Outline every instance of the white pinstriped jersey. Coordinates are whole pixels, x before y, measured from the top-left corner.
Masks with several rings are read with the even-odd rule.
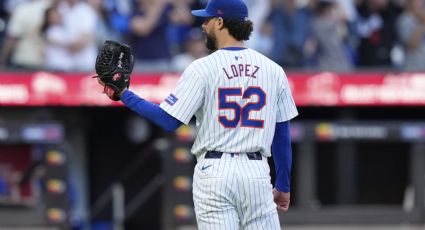
[[[273,139],[276,122],[283,122],[291,119],[298,114],[285,73],[281,67],[263,55],[250,48],[239,50],[233,50],[221,49],[206,57],[197,60],[187,67],[180,79],[175,90],[160,106],[165,111],[187,125],[193,116],[196,115],[196,124],[198,133],[191,152],[198,156],[207,151],[234,152],[252,152],[259,151],[266,157],[271,156],[270,148]]]

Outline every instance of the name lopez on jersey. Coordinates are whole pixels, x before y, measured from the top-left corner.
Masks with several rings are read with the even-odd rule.
[[[239,64],[237,65],[231,65],[230,68],[223,68],[223,70],[229,80],[230,79],[240,77],[249,77],[256,78],[256,74],[260,68],[261,67],[255,66],[257,65],[252,66],[251,64]]]

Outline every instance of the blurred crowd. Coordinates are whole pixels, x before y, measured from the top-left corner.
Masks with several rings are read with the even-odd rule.
[[[46,69],[53,71],[93,71],[97,51],[104,41],[109,39],[122,41],[130,45],[136,58],[136,71],[181,71],[193,60],[208,54],[201,29],[202,20],[192,16],[190,10],[203,8],[207,4],[207,0],[0,0],[0,68],[34,70]],[[344,72],[362,69],[376,69],[414,71],[425,71],[425,0],[246,0],[250,14],[249,18],[254,22],[254,32],[246,45],[259,51],[287,69],[306,70],[327,70]]]

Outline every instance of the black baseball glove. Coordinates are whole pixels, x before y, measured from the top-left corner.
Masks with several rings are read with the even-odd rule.
[[[134,59],[129,46],[115,41],[107,40],[103,45],[96,59],[95,69],[96,69],[97,76],[95,76],[98,80],[100,84],[104,85],[104,93],[111,99],[115,101],[120,100],[120,96],[124,89],[128,88],[130,83],[130,77],[133,67],[134,63]]]

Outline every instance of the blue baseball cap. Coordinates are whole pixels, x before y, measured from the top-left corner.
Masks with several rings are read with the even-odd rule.
[[[221,17],[225,19],[233,19],[248,20],[248,8],[243,0],[209,0],[207,5],[205,9],[199,10],[193,10],[192,13],[194,16],[201,17]]]

